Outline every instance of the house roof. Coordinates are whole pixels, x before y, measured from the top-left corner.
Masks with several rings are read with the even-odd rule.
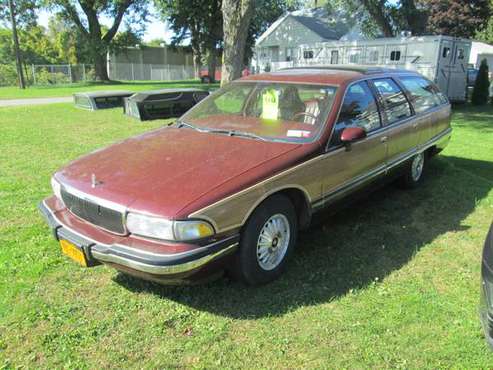
[[[329,39],[336,40],[341,37],[337,31],[337,30],[333,28],[328,24],[321,19],[305,16],[293,16],[296,20],[309,29],[317,34],[321,37],[325,39]]]
[[[350,31],[354,22],[352,18],[356,15],[349,15],[340,10],[335,10],[330,16],[325,8],[320,7],[318,8],[306,9],[289,12],[275,21],[259,38],[257,41],[257,45],[261,43],[271,34],[288,18],[292,18],[325,40],[338,40]]]

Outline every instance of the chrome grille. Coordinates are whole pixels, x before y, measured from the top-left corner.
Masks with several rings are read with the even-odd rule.
[[[62,199],[68,210],[78,217],[104,229],[119,234],[125,234],[126,232],[123,220],[123,215],[121,212],[105,207],[99,205],[91,201],[81,198],[69,193],[63,188],[61,192]]]

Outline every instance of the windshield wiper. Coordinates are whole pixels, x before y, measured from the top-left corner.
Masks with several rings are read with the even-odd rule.
[[[208,127],[207,132],[222,134],[225,134],[229,136],[235,136],[246,137],[255,139],[263,141],[267,141],[267,139],[261,136],[252,133],[240,131],[223,129],[213,129],[209,128]]]
[[[267,139],[261,136],[252,133],[240,131],[223,129],[206,128],[198,127],[183,121],[177,121],[177,128],[186,127],[196,130],[200,132],[207,132],[220,134],[224,134],[230,136],[235,136],[246,137],[255,139],[263,141],[267,141]]]
[[[201,128],[188,123],[183,121],[177,121],[177,128],[187,127],[200,132],[208,132],[209,130],[205,128]]]

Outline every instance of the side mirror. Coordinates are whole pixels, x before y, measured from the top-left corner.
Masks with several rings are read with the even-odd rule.
[[[353,142],[362,139],[366,137],[366,132],[363,128],[359,127],[347,127],[342,131],[340,139],[343,144],[347,146]]]

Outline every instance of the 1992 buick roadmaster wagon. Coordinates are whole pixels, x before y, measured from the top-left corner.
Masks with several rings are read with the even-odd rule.
[[[206,271],[221,267],[248,284],[267,283],[280,275],[295,244],[298,231],[309,224],[313,212],[328,207],[357,190],[379,179],[397,174],[402,182],[411,187],[419,184],[428,159],[445,147],[450,137],[450,105],[434,84],[416,73],[376,68],[318,68],[293,69],[245,77],[219,90],[191,109],[174,124],[124,141],[80,158],[59,171],[52,178],[53,196],[44,200],[40,207],[64,253],[86,266],[106,263],[126,273],[161,282],[181,282],[195,279]]]

